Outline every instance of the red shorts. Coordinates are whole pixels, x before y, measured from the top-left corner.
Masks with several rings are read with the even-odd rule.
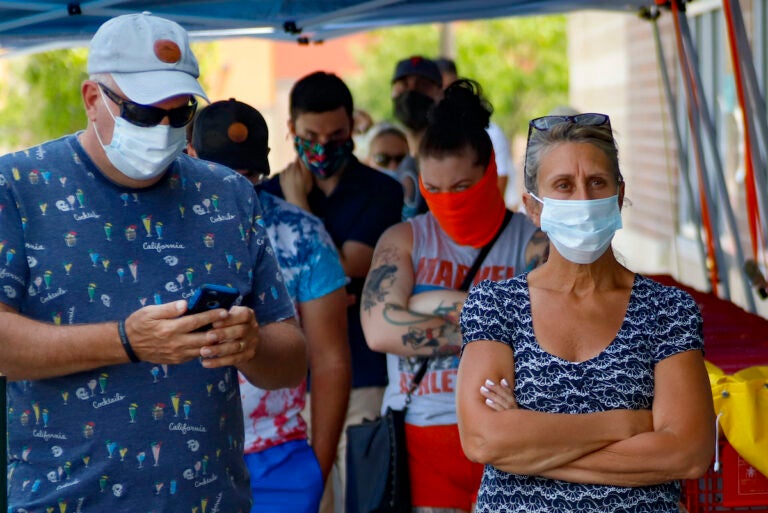
[[[461,447],[457,425],[447,425],[420,427],[406,424],[406,438],[409,460],[409,468],[411,484],[412,501],[413,507],[457,508],[471,512],[472,505],[476,500],[484,468],[482,464],[470,462],[465,456]]]

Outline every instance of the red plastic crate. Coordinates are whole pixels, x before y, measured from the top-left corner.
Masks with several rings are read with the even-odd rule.
[[[683,503],[690,513],[733,512],[739,512],[768,513],[768,479],[743,459],[725,440],[720,443],[720,454],[721,470],[717,472],[711,467],[703,477],[697,480],[688,480],[683,482]]]

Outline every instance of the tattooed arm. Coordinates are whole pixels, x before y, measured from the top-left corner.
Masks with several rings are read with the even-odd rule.
[[[448,321],[458,325],[461,312],[467,293],[456,290],[438,290],[424,292],[411,296],[407,307],[413,312],[431,315],[437,315]],[[537,229],[532,235],[525,247],[525,271],[530,271],[542,264],[548,259],[549,242],[545,233]]]
[[[445,320],[458,326],[461,310],[468,293],[457,290],[435,290],[412,295],[408,303],[409,310],[422,314],[437,315]]]
[[[549,241],[547,235],[539,229],[534,233],[526,246],[525,255],[526,271],[530,271],[541,265],[548,260],[549,253]]]
[[[440,309],[432,313],[415,312],[408,307],[414,288],[414,271],[411,258],[413,234],[410,223],[400,223],[387,230],[378,241],[362,295],[361,304],[361,321],[367,342],[372,350],[405,356],[447,354],[456,353],[461,346],[461,337],[458,325],[442,318]]]

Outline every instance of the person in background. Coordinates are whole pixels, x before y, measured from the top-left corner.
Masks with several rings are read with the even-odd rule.
[[[371,131],[374,125],[373,119],[369,113],[362,109],[354,109],[353,114],[353,132],[352,136],[354,144],[353,152],[358,159],[364,160],[368,150],[368,145],[371,135]]]
[[[311,448],[308,443],[307,426],[301,415],[306,402],[306,381],[297,387],[268,391],[252,386],[240,377],[245,427],[245,460],[249,470],[254,501],[251,513],[317,513],[325,484],[334,461],[347,407],[351,378],[347,325],[346,278],[333,242],[319,219],[309,213],[256,187],[263,209],[263,220],[284,276],[285,284],[298,312],[301,326],[308,344],[309,366],[313,389]],[[189,151],[190,155],[227,165],[246,177],[256,186],[270,174],[267,124],[259,112],[248,104],[231,99],[214,103],[200,111],[195,120]]]
[[[609,119],[605,114],[588,113],[571,116],[547,116],[530,121],[525,171],[526,210],[551,240],[550,257],[543,266],[504,282],[482,282],[471,291],[460,316],[464,343],[457,385],[457,406],[462,445],[469,459],[486,464],[477,506],[478,513],[505,511],[533,513],[559,511],[595,513],[638,511],[677,513],[681,480],[701,477],[710,464],[716,441],[712,397],[703,357],[702,318],[696,303],[686,292],[657,283],[627,269],[617,261],[610,243],[620,225],[625,189]]]
[[[442,96],[443,91],[441,74],[436,64],[431,60],[421,56],[413,56],[402,60],[396,64],[392,79],[391,94],[394,116],[405,128],[411,154],[402,161],[397,170],[397,176],[402,184],[405,194],[402,220],[406,220],[416,215],[427,211],[427,205],[418,186],[419,165],[415,157],[428,123],[428,114],[430,110]]]
[[[520,204],[520,195],[517,190],[515,176],[516,172],[511,153],[509,141],[502,129],[495,122],[490,121],[487,131],[493,145],[498,172],[498,186],[505,198],[508,208],[514,209]],[[445,88],[458,79],[457,67],[454,60],[445,57],[441,57],[434,60],[442,75],[443,87]]]
[[[388,123],[380,123],[371,129],[372,134],[369,143],[368,153],[364,162],[371,167],[387,174],[393,178],[397,179],[396,171],[401,162],[409,155],[408,141],[405,133],[395,126]],[[418,186],[415,183],[411,186]],[[408,194],[405,190],[403,194]]]
[[[361,422],[363,418],[373,418],[378,415],[387,378],[385,357],[368,349],[360,323],[360,296],[364,280],[369,270],[374,246],[385,229],[399,221],[403,203],[402,189],[397,181],[360,163],[352,154],[353,99],[347,85],[335,74],[319,71],[310,74],[297,81],[290,93],[289,131],[294,140],[297,157],[285,170],[262,185],[266,191],[279,196],[322,219],[338,250],[345,273],[350,279],[348,286],[348,333],[352,364],[352,387],[345,425]],[[327,485],[321,511],[328,511],[335,502],[336,511],[343,511],[345,486],[346,437],[342,434],[332,475],[332,492]],[[310,383],[311,395],[315,395],[314,384]]]
[[[526,216],[507,211],[497,184],[496,167],[490,139],[485,131],[491,114],[491,107],[482,96],[479,85],[471,81],[459,80],[446,89],[444,97],[432,111],[418,153],[421,171],[420,186],[430,210],[387,230],[379,240],[363,293],[362,320],[366,338],[372,349],[387,353],[389,381],[382,408],[401,409],[414,375],[428,356],[426,375],[411,399],[406,415],[406,437],[414,512],[469,513],[480,482],[483,467],[467,460],[460,445],[456,416],[454,388],[461,340],[458,323],[459,313],[467,294],[460,286],[482,248],[498,237],[479,268],[472,282],[484,279],[503,280],[536,266],[546,257],[547,241]]]
[[[0,276],[0,371],[8,377],[8,511],[178,512],[199,510],[248,511],[252,505],[247,471],[243,458],[243,421],[237,371],[257,386],[270,389],[299,385],[306,372],[306,347],[265,229],[258,222],[262,214],[259,201],[246,180],[229,169],[184,155],[185,126],[193,120],[198,97],[206,98],[198,80],[198,65],[182,26],[146,12],[115,17],[101,25],[92,39],[81,93],[88,122],[85,130],[0,158],[0,237],[3,255]],[[230,285],[241,293],[241,305],[186,316],[188,298],[205,282]]]

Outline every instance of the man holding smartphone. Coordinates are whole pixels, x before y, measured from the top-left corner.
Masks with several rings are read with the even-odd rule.
[[[297,386],[307,371],[305,344],[261,218],[257,195],[244,193],[246,180],[225,168],[184,156],[185,126],[193,120],[198,97],[206,98],[197,80],[199,71],[185,31],[173,22],[144,13],[113,18],[101,26],[91,41],[87,78],[81,88],[88,124],[86,130],[0,158],[0,253],[0,371],[11,380],[8,387],[9,506],[12,511],[72,510],[121,512],[248,511],[251,503],[247,471],[242,459],[243,426],[237,371],[261,388]],[[235,287],[244,297],[240,305],[186,316],[187,299],[205,282]],[[212,330],[195,331],[211,323]]]

